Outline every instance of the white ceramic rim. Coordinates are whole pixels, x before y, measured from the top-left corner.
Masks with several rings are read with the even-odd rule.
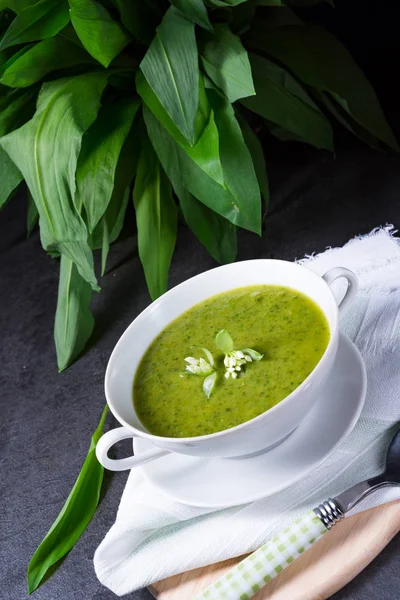
[[[320,371],[326,361],[328,352],[339,335],[338,324],[339,306],[330,286],[321,276],[305,267],[294,262],[274,259],[253,259],[232,264],[241,264],[261,262],[271,262],[306,270],[320,285],[322,280],[330,293],[335,308],[330,338],[324,353],[318,363],[304,381],[292,392],[277,404],[259,415],[234,427],[211,434],[189,437],[167,437],[154,435],[147,431],[138,430],[119,415],[112,402],[109,388],[110,366],[113,361],[118,348],[124,339],[129,336],[132,329],[140,322],[146,319],[148,314],[160,304],[180,293],[181,288],[190,285],[195,280],[205,279],[211,271],[216,271],[224,269],[231,265],[223,265],[197,275],[179,284],[161,296],[142,311],[132,322],[120,337],[111,354],[106,369],[104,389],[107,403],[113,415],[121,424],[139,437],[145,438],[157,445],[157,441],[177,443],[181,442],[188,443],[213,439],[227,435],[244,428],[263,418],[266,413],[274,413],[284,403],[290,402],[296,394],[305,388],[311,377]],[[325,317],[328,322],[325,311],[318,305]],[[239,286],[229,289],[238,289],[243,286]],[[147,351],[151,341],[142,354]],[[210,294],[205,300],[216,294]],[[296,288],[289,288],[297,291]],[[179,317],[175,317],[171,322]]]

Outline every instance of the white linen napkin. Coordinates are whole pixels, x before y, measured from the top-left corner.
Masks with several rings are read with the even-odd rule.
[[[335,452],[307,478],[268,498],[249,504],[216,511],[187,506],[163,496],[146,481],[137,469],[131,471],[119,506],[116,521],[96,551],[94,559],[95,572],[101,583],[120,596],[174,574],[244,554],[254,550],[285,528],[302,513],[330,496],[334,496],[359,481],[378,474],[383,468],[386,449],[400,419],[400,240],[394,237],[393,226],[376,229],[369,235],[352,240],[342,248],[330,249],[317,256],[308,256],[300,263],[320,274],[335,266],[348,267],[356,273],[360,282],[360,291],[354,304],[343,319],[342,328],[358,346],[366,363],[368,382],[366,403],[359,421],[349,436]],[[353,512],[400,498],[400,488],[386,488],[364,500]],[[340,295],[340,284],[335,291]]]

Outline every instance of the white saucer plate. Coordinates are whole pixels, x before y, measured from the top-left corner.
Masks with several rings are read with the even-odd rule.
[[[325,392],[293,433],[278,446],[262,454],[248,458],[234,459],[204,459],[176,453],[162,457],[140,468],[145,478],[162,493],[177,501],[197,507],[220,508],[248,503],[276,493],[304,477],[329,457],[354,427],[360,415],[365,399],[367,378],[363,360],[358,350],[348,337],[341,333],[337,355],[333,369],[326,386]],[[154,446],[146,440],[138,438],[134,440],[134,454],[139,454]]]

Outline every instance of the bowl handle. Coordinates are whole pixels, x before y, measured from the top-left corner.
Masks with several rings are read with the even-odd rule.
[[[339,304],[339,312],[341,315],[345,313],[354,299],[358,291],[359,287],[358,279],[354,272],[346,268],[342,267],[336,267],[329,270],[322,276],[323,278],[329,286],[337,279],[343,277],[347,280],[348,286],[345,294],[343,298]]]
[[[124,427],[120,427],[106,432],[97,443],[96,448],[96,457],[102,466],[112,471],[121,471],[131,469],[170,453],[160,448],[155,448],[142,453],[137,456],[133,456],[121,459],[112,459],[108,457],[108,451],[114,444],[124,439],[133,439],[137,436],[128,429]]]

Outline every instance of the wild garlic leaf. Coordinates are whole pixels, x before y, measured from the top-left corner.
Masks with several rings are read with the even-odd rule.
[[[213,367],[214,367],[214,359],[212,354],[207,348],[203,347],[199,347],[199,348],[205,355],[209,364]]]
[[[89,247],[86,226],[74,204],[75,186],[75,171],[83,134],[95,120],[99,108],[101,95],[107,82],[108,73],[98,72],[54,81],[43,85],[38,100],[36,113],[31,120],[15,131],[0,139],[0,144],[7,152],[22,174],[34,199],[40,215],[41,238],[46,250],[57,250],[75,262],[80,274],[94,289],[98,289],[93,267],[93,258]]]
[[[100,109],[96,120],[87,131],[83,139],[81,151],[78,160],[76,174],[76,181],[77,185],[75,197],[75,203],[78,207],[83,204],[86,214],[89,232],[91,233],[104,214],[111,199],[114,187],[114,183],[117,166],[121,151],[139,106],[138,98],[127,96],[114,101],[105,100]]]
[[[140,68],[153,91],[168,114],[182,134],[191,145],[195,143],[195,127],[197,111],[199,100],[199,80],[198,55],[194,28],[194,24],[187,21],[177,9],[172,6],[167,11],[160,25],[157,29],[157,33],[140,64]]]
[[[7,153],[0,147],[0,171],[1,175],[0,198],[0,210],[3,208],[11,196],[23,179],[22,174],[9,157]]]
[[[260,353],[253,349],[249,348],[245,348],[241,349],[241,352],[248,355],[252,360],[253,361],[257,362],[262,359],[264,355]]]
[[[171,165],[168,174],[175,192],[179,199],[184,218],[189,226],[214,259],[223,264],[235,261],[237,251],[236,228],[229,221],[195,198],[181,183],[181,172],[178,165],[178,156],[171,154]],[[200,78],[200,91],[199,112],[208,113],[209,121],[199,141],[192,147],[185,140],[164,110],[144,78],[142,73],[138,72],[136,79],[137,89],[148,108],[190,158],[208,175],[217,182],[223,184],[223,174],[219,154],[219,136],[212,111],[206,96],[202,80]],[[156,151],[158,146],[163,144],[157,135]],[[166,144],[168,144],[167,134],[163,133]],[[161,160],[168,160],[167,155],[162,155]],[[188,159],[182,158],[187,163],[190,171]],[[194,178],[188,177],[192,182]]]
[[[215,387],[217,379],[217,373],[215,370],[214,372],[206,377],[203,382],[203,390],[207,398],[208,399],[209,399]]]
[[[172,195],[171,185],[160,164],[147,136],[143,133],[141,149],[133,195],[137,223],[139,256],[144,270],[146,281],[152,300],[156,299],[167,290],[168,274],[177,235],[177,210]]]
[[[60,373],[71,364],[83,349],[93,330],[94,320],[89,308],[91,299],[92,291],[90,284],[82,278],[72,260],[62,254],[60,264],[60,271],[58,297],[54,330],[54,336],[57,354],[57,362]]]
[[[138,137],[134,124],[122,148],[116,170],[114,181],[114,186],[111,199],[107,207],[105,214],[90,236],[90,242],[92,249],[102,249],[102,275],[104,275],[109,247],[120,235],[123,225],[126,211],[131,194],[130,185],[136,173],[139,151]],[[105,225],[107,229],[106,235],[103,229]]]
[[[329,122],[301,85],[284,69],[266,58],[254,54],[250,54],[253,76],[256,92],[256,96],[240,100],[242,104],[247,108],[297,135],[318,148],[333,150],[333,133]]]
[[[262,146],[258,138],[251,128],[247,121],[241,115],[237,110],[236,115],[240,126],[245,143],[251,155],[254,168],[262,196],[267,210],[269,201],[269,190],[268,177],[264,155]]]
[[[218,130],[216,126],[214,116],[205,92],[203,78],[200,76],[199,85],[199,104],[196,118],[195,131],[195,141],[194,145],[189,144],[165,110],[147,82],[142,72],[138,71],[136,77],[136,84],[138,92],[147,106],[158,120],[185,152],[204,172],[217,182],[222,185],[224,181],[222,168],[219,153],[219,137]]]
[[[215,341],[216,345],[221,352],[225,354],[227,354],[233,350],[233,341],[228,331],[223,329],[216,336]]]
[[[7,8],[11,9],[14,13],[19,14],[23,10],[30,6],[34,5],[39,0],[0,0],[0,10]]]
[[[38,220],[39,216],[36,205],[31,195],[28,190],[27,195],[27,238],[29,237],[33,230]]]
[[[3,73],[16,61],[22,56],[31,48],[35,45],[33,44],[27,44],[15,52],[12,51],[15,49],[11,50],[5,50],[0,53],[0,77],[2,77]],[[10,57],[10,52],[14,52],[13,53]]]
[[[336,102],[333,96],[325,92],[319,92],[318,90],[314,90],[313,95],[319,102],[323,106],[349,131],[355,136],[368,145],[379,150],[385,149],[384,144],[356,121],[338,102]],[[273,135],[277,135],[276,132],[270,130]],[[282,132],[280,132],[280,139],[283,139]],[[288,139],[286,135],[284,139]]]
[[[259,234],[261,233],[261,197],[253,162],[249,151],[244,141],[243,135],[235,116],[234,110],[230,102],[220,96],[214,90],[208,90],[208,97],[213,108],[220,141],[220,154],[224,177],[225,186],[235,199],[234,209],[238,212],[247,213],[251,218],[252,227],[246,227]]]
[[[27,47],[25,52],[21,53],[15,60],[3,66],[4,71],[0,70],[2,74],[0,81],[4,85],[15,88],[25,88],[41,80],[49,73],[55,70],[64,69],[81,65],[89,65],[95,62],[93,58],[82,48],[60,36],[44,40],[30,47]]]
[[[179,201],[185,221],[201,243],[215,260],[223,265],[235,261],[237,250],[237,231],[235,226],[226,219],[209,208],[201,202],[196,199],[187,189],[182,186],[173,186]]]
[[[160,19],[156,10],[155,12],[146,0],[113,0],[119,11],[122,23],[127,30],[137,39],[149,46],[155,34],[156,27],[159,23]]]
[[[259,35],[252,37],[251,44],[259,50],[266,52],[285,65],[301,80],[306,84],[318,90],[329,93],[357,123],[391,148],[399,150],[398,144],[387,122],[372,86],[347,50],[332,34],[317,26],[308,25],[303,27],[289,26],[270,30],[267,35]]]
[[[53,524],[31,559],[28,568],[28,592],[32,593],[38,587],[50,568],[54,564],[67,554],[78,540],[90,521],[98,505],[103,478],[104,469],[97,460],[95,453],[96,445],[102,434],[108,410],[107,404],[101,416],[98,426],[92,437],[88,453],[82,468],[74,485],[65,503]]]
[[[20,127],[30,119],[31,119],[35,111],[35,105],[38,92],[37,88],[32,88],[29,90],[8,90],[0,99],[0,137],[4,136],[8,133]]]
[[[240,38],[233,34],[227,25],[223,24],[218,24],[214,26],[215,32],[213,36],[207,36],[207,41],[201,54],[201,58],[204,70],[208,76],[213,82],[225,95],[231,103],[241,98],[255,95],[250,64],[247,52],[241,43]]]
[[[203,1],[204,0],[171,0],[171,2],[187,19],[209,31],[213,31],[213,28],[211,24],[208,16],[207,9]]]
[[[77,34],[83,45],[89,53],[105,67],[108,67],[111,62],[131,41],[131,37],[119,22],[115,21],[107,10],[101,3],[94,0],[68,0],[71,10],[71,22]]]
[[[210,6],[219,7],[235,6],[248,1],[249,0],[208,0],[208,3]]]
[[[16,91],[10,91],[0,99],[0,137],[19,127],[33,115],[35,105],[36,91],[32,90],[25,92]],[[23,179],[22,174],[3,148],[0,147],[0,172],[1,176],[0,197],[0,209],[4,206]]]
[[[66,0],[39,0],[39,1],[22,9],[14,19],[3,36],[0,43],[0,50],[15,45],[50,38],[56,35],[70,20],[68,4]]]
[[[196,165],[161,125],[145,105],[143,111],[147,130],[152,144],[163,167],[178,194],[179,194],[179,186],[183,186],[193,194],[193,196],[234,224],[256,232],[260,230],[261,220],[260,199],[258,198],[258,206],[254,201],[254,197],[251,193],[238,201],[231,191],[220,185]],[[229,144],[229,137],[227,135],[224,150]]]
[[[241,37],[251,28],[257,6],[254,0],[250,2],[243,3],[231,9],[231,17],[229,21],[229,27],[232,32],[236,35]]]

